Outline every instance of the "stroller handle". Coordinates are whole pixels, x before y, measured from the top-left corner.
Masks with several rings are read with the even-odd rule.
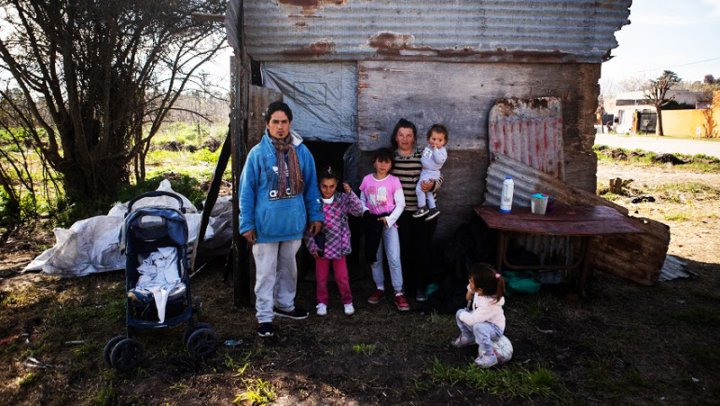
[[[128,201],[128,208],[125,216],[127,216],[132,210],[133,205],[138,201],[142,199],[154,197],[165,196],[171,197],[177,200],[179,206],[179,210],[183,213],[185,213],[185,208],[182,199],[176,194],[164,191],[153,191],[149,192],[143,193]]]

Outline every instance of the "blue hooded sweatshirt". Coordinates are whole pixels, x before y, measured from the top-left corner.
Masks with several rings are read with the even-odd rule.
[[[250,150],[240,180],[240,234],[254,229],[256,233],[256,242],[261,243],[288,241],[302,238],[308,222],[323,221],[324,217],[321,208],[320,195],[316,177],[316,171],[313,156],[296,133],[290,132],[296,150],[303,180],[303,193],[282,198],[277,197],[278,178],[275,148],[267,129],[260,142]]]

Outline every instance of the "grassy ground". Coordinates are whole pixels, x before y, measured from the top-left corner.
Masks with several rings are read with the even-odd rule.
[[[350,318],[343,315],[337,290],[331,285],[329,315],[323,318],[312,315],[305,321],[277,320],[278,334],[269,340],[256,337],[254,309],[233,307],[233,289],[225,279],[223,261],[210,262],[192,281],[193,295],[202,298],[202,318],[213,326],[222,340],[233,339],[239,342],[235,347],[221,346],[213,357],[204,361],[191,358],[182,342],[183,329],[141,334],[147,360],[136,370],[122,374],[106,366],[102,353],[106,341],[124,330],[124,275],[118,272],[66,279],[17,272],[52,239],[48,235],[18,234],[0,248],[0,398],[3,404],[81,404],[85,405],[178,404],[324,404],[562,404],[716,404],[720,390],[720,268],[716,254],[701,252],[703,243],[684,244],[702,227],[713,227],[718,218],[695,218],[695,208],[720,200],[719,186],[703,180],[715,175],[712,168],[697,168],[690,172],[708,170],[692,181],[650,182],[640,178],[629,184],[624,194],[616,196],[618,202],[653,216],[663,216],[665,208],[683,210],[688,218],[671,220],[674,241],[670,251],[685,258],[698,278],[659,283],[649,288],[597,272],[589,286],[589,299],[579,301],[561,285],[545,286],[537,295],[509,295],[505,309],[508,321],[507,335],[513,342],[515,354],[509,364],[484,371],[473,366],[476,348],[453,349],[448,343],[457,335],[452,314],[399,313],[388,301],[372,306],[365,301],[372,288],[366,265],[352,264],[351,279],[357,314]],[[634,174],[664,170],[668,164],[601,160],[600,167],[612,164],[628,180]],[[298,303],[310,309],[314,303],[314,283],[307,268],[298,285]],[[655,206],[647,202],[637,205],[629,202],[632,196],[652,194],[656,199]],[[711,248],[717,237],[700,239]],[[695,252],[684,245],[697,245]]]
[[[24,286],[3,287],[1,324],[2,396],[9,404],[189,404],[266,403],[272,399],[278,404],[494,404],[535,402],[540,404],[635,403],[713,404],[720,392],[716,379],[720,360],[720,281],[716,264],[693,264],[699,279],[662,283],[649,289],[600,274],[592,283],[588,301],[569,300],[561,290],[546,289],[535,295],[509,297],[506,312],[509,323],[506,333],[513,341],[515,354],[510,364],[484,371],[471,365],[477,351],[473,347],[457,350],[448,345],[456,334],[452,315],[399,314],[387,301],[373,307],[363,300],[371,290],[365,275],[356,269],[352,282],[358,313],[350,319],[342,314],[340,303],[331,300],[330,314],[324,318],[313,316],[304,321],[278,320],[278,335],[270,340],[256,337],[253,309],[232,307],[232,291],[218,270],[203,271],[192,283],[197,296],[204,299],[205,320],[217,330],[221,338],[241,341],[236,347],[221,347],[214,357],[204,362],[195,360],[182,348],[182,330],[140,335],[148,358],[138,370],[122,374],[105,366],[101,352],[107,340],[124,329],[123,276],[119,272],[63,281],[41,276]],[[299,284],[299,304],[312,305],[313,282],[304,278]],[[331,289],[331,298],[337,299],[337,292]]]

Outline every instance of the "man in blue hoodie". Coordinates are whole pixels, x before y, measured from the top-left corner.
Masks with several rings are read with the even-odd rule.
[[[260,142],[250,150],[240,179],[240,233],[251,244],[256,266],[256,281],[255,285],[257,328],[258,336],[267,337],[274,335],[272,321],[274,316],[302,319],[308,318],[308,312],[294,305],[297,285],[297,268],[295,257],[308,222],[310,233],[314,235],[321,230],[323,218],[313,156],[296,133],[291,132],[292,112],[284,102],[274,102],[269,105],[265,114],[266,130]]]

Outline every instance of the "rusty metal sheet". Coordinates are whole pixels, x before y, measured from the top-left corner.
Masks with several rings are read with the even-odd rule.
[[[230,21],[238,21],[238,6],[243,6],[245,42],[248,54],[258,61],[323,61],[385,59],[512,62],[585,63],[599,63],[608,59],[611,51],[617,44],[614,33],[628,23],[630,0],[533,0],[529,1],[511,0],[480,1],[474,0],[376,0],[372,1],[352,0],[230,0],[228,10],[233,15]],[[231,29],[228,33],[237,35],[237,29]],[[230,40],[234,46],[241,42]]]
[[[643,233],[617,237],[593,238],[593,249],[590,255],[590,265],[595,268],[645,285],[651,285],[657,281],[668,250],[670,239],[670,228],[663,223],[649,219],[629,216],[632,223],[644,231]],[[554,196],[556,203],[575,206],[594,205],[603,205],[611,207],[623,214],[627,215],[627,209],[594,194],[568,185],[550,175],[544,173],[511,158],[501,155],[496,155],[489,166],[486,184],[485,204],[498,205],[504,177],[508,174],[512,175],[515,183],[514,206],[529,207],[529,197],[532,193],[541,192]]]
[[[563,124],[561,104],[559,99],[555,97],[542,97],[528,99],[508,98],[498,99],[490,110],[488,122],[488,144],[491,157],[497,154],[503,154],[559,179],[564,179],[563,136]]]

